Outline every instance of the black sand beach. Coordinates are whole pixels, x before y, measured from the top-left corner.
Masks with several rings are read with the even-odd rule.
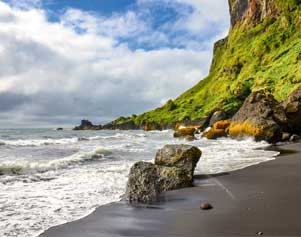
[[[196,187],[169,192],[164,196],[164,200],[156,205],[148,206],[130,206],[124,202],[120,202],[100,207],[90,215],[80,220],[56,227],[50,229],[41,235],[41,237],[102,237],[125,236],[185,236],[189,237],[200,236],[255,236],[259,235],[268,236],[301,236],[301,207],[300,203],[301,197],[301,144],[297,143],[279,147],[284,150],[298,152],[287,152],[273,161],[264,163],[241,170],[229,173],[212,176],[201,176],[196,178]],[[214,208],[208,211],[199,209],[202,202],[210,202]]]

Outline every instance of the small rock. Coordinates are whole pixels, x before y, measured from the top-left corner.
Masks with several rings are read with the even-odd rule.
[[[200,209],[205,210],[209,210],[213,208],[213,206],[211,204],[207,203],[203,203],[202,205],[201,203]]]
[[[88,138],[80,137],[79,136],[78,141],[89,141],[89,139]]]
[[[195,133],[196,135],[197,129],[195,126],[188,126],[190,127],[179,128],[175,131],[174,136],[176,138],[184,137],[184,138],[188,136],[193,136],[194,138]]]
[[[257,235],[263,235],[263,232],[257,232]]]
[[[196,140],[196,137],[194,136],[187,136],[184,138],[188,141],[192,141]]]
[[[301,140],[301,137],[297,135],[292,135],[289,140],[291,142],[297,142]]]
[[[291,134],[289,133],[283,133],[282,136],[282,141],[289,141],[291,136]]]

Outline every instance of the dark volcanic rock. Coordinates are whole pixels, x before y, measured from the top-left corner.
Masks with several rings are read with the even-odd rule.
[[[129,177],[126,190],[126,196],[129,202],[150,203],[157,200],[161,192],[192,186],[193,182],[193,174],[196,164],[201,156],[201,152],[198,148],[186,145],[168,145],[158,151],[155,164],[147,162],[138,162],[134,164],[130,171]]]
[[[228,129],[229,135],[233,137],[246,136],[253,136],[257,140],[265,140],[272,143],[277,142],[282,140],[282,132],[287,130],[287,118],[284,110],[278,103],[273,96],[262,91],[258,91],[252,93],[245,101],[243,105],[240,109],[234,116],[231,121],[231,125]]]
[[[73,130],[101,130],[102,128],[102,126],[100,125],[94,125],[88,120],[82,120],[81,123],[81,125],[74,128]]]
[[[144,124],[143,123],[142,127],[144,131],[148,131],[159,130],[163,130],[163,128],[160,124],[153,122],[148,122]]]
[[[300,134],[301,134],[301,89],[295,91],[281,104],[285,111],[288,119],[288,126],[291,133]]]
[[[103,129],[110,130],[137,130],[141,129],[141,127],[137,125],[132,121],[126,121],[128,122],[124,122],[119,124],[109,123],[103,126]]]
[[[212,127],[215,123],[219,121],[226,120],[227,116],[227,114],[223,111],[217,111],[215,112],[214,112],[210,119],[209,126]]]

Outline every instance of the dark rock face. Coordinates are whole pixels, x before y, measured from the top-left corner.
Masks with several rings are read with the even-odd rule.
[[[237,1],[233,0],[229,0],[230,9],[231,21],[231,25],[234,26],[237,22],[242,20],[244,15],[248,8],[249,2],[248,0],[243,0]]]
[[[240,109],[234,116],[231,121],[231,125],[228,129],[229,135],[233,137],[242,136],[253,136],[257,140],[265,140],[272,143],[277,142],[282,140],[282,132],[286,130],[287,122],[287,118],[284,110],[278,103],[273,96],[266,93],[262,91],[254,92],[245,100],[243,105]]]
[[[299,90],[294,91],[281,105],[284,109],[286,113],[288,120],[288,126],[291,133],[301,134],[301,89],[297,89]]]
[[[277,17],[279,14],[279,8],[278,10],[275,4],[275,0],[229,0],[231,19],[231,23],[232,27],[236,25],[239,22],[243,22],[241,21],[247,20],[252,24],[256,24],[260,22],[266,17]]]
[[[210,119],[209,126],[212,127],[215,123],[219,121],[226,120],[227,116],[227,114],[223,111],[217,111],[215,112],[214,112]]]
[[[81,123],[81,125],[74,128],[73,130],[101,130],[102,128],[102,126],[100,125],[94,125],[88,120],[82,120]]]
[[[129,202],[150,203],[158,200],[160,193],[166,191],[192,186],[193,182],[193,174],[197,163],[201,155],[201,151],[196,147],[185,145],[168,145],[159,150],[156,157],[155,164],[147,162],[138,162],[134,164],[130,171],[129,177],[126,190],[126,196]]]
[[[103,126],[103,129],[108,130],[140,130],[141,128],[141,127],[137,125],[132,121],[128,121],[128,122],[121,123],[119,124],[109,123]]]
[[[163,128],[160,124],[153,122],[148,122],[144,124],[143,123],[142,127],[144,131],[148,131],[159,130],[163,130]]]

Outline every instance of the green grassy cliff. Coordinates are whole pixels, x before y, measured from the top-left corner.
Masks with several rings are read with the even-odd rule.
[[[253,91],[261,89],[265,89],[271,92],[277,100],[281,101],[287,97],[290,93],[301,86],[301,0],[229,0],[231,19],[231,27],[228,37],[216,43],[214,49],[214,56],[209,75],[195,86],[178,97],[177,99],[168,101],[164,106],[137,116],[119,119],[116,123],[132,121],[136,124],[141,124],[149,122],[153,122],[164,125],[179,121],[187,120],[195,120],[205,117],[216,110],[223,110],[229,113],[233,113],[238,110],[247,96]]]

